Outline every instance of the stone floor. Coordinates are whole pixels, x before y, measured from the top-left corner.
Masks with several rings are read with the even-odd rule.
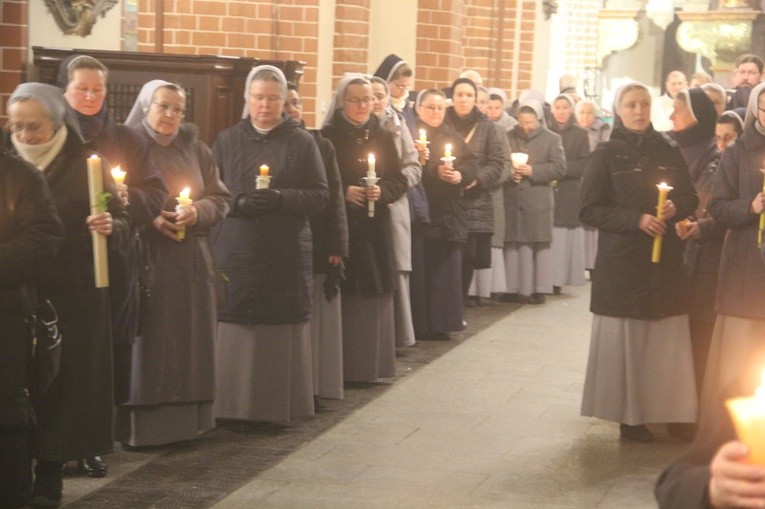
[[[648,445],[620,442],[616,424],[578,416],[589,338],[589,287],[569,288],[540,307],[493,304],[467,310],[468,329],[451,341],[425,342],[400,352],[398,376],[384,384],[349,387],[346,401],[328,401],[317,417],[283,426],[222,426],[193,443],[135,453],[120,451],[110,456],[110,476],[99,480],[69,475],[65,482],[65,503],[72,508],[289,508],[600,508],[653,508],[652,486],[657,474],[685,445],[655,427],[659,440]]]

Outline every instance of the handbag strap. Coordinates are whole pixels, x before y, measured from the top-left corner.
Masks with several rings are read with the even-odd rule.
[[[469,144],[473,136],[474,135],[478,125],[477,121],[468,134],[464,139],[465,145]]]

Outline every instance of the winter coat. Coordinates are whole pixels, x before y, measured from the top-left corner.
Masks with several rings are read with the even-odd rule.
[[[322,130],[322,134],[332,142],[335,147],[338,166],[340,170],[344,197],[349,186],[363,186],[361,179],[366,176],[368,165],[367,158],[370,153],[375,155],[377,176],[381,179],[377,184],[381,190],[381,197],[375,204],[374,217],[368,217],[367,206],[361,207],[346,202],[349,238],[349,256],[343,292],[351,295],[373,297],[392,292],[395,288],[397,279],[388,205],[400,199],[408,188],[407,178],[401,173],[401,165],[392,134],[380,127],[377,117],[371,116],[367,123],[359,127],[350,124],[343,116],[341,110],[337,110],[329,122]]]
[[[329,203],[321,212],[311,216],[310,220],[313,242],[313,274],[326,274],[329,268],[328,261],[329,256],[340,256],[347,259],[348,253],[348,229],[345,205],[345,199],[334,147],[332,142],[322,136],[319,130],[309,130],[318,146],[326,173],[329,189]]]
[[[64,237],[55,259],[49,266],[40,291],[51,300],[57,311],[59,329],[64,339],[59,376],[35,406],[38,416],[38,430],[34,438],[36,459],[60,461],[88,457],[109,452],[113,449],[113,404],[112,341],[111,320],[108,289],[95,287],[91,234],[85,222],[90,210],[86,158],[95,152],[94,147],[84,145],[76,132],[70,128],[63,148],[43,173],[49,187],[64,229]],[[103,164],[104,189],[113,195],[107,205],[113,221],[113,232],[107,237],[110,253],[123,249],[130,232],[129,216],[120,199],[107,165]],[[110,278],[110,285],[118,283]]]
[[[477,157],[476,186],[463,192],[467,209],[468,225],[468,233],[493,233],[494,229],[492,191],[500,186],[509,176],[509,156],[506,152],[504,140],[500,138],[496,125],[476,109],[465,118],[460,118],[454,111],[454,107],[448,107],[446,121],[452,127],[465,139],[470,137],[466,143],[470,151]],[[471,183],[465,182],[465,187]]]
[[[722,256],[720,260],[716,309],[718,314],[761,320],[765,319],[765,266],[762,261],[757,243],[758,237],[759,215],[751,212],[750,208],[755,196],[763,190],[763,174],[760,169],[765,159],[765,136],[759,135],[754,126],[747,129],[738,141],[723,153],[714,180],[711,203],[709,209],[713,218],[728,229],[723,246]]]
[[[310,318],[312,287],[312,238],[308,217],[323,210],[330,199],[326,175],[318,148],[312,136],[292,119],[286,119],[265,135],[258,133],[247,118],[218,135],[213,147],[213,154],[221,173],[221,178],[233,196],[231,211],[212,235],[215,256],[224,272],[228,275],[228,302],[219,309],[218,320],[249,325],[279,325],[305,322]],[[255,191],[260,165],[269,165],[271,178],[270,187],[281,192],[282,202],[276,211],[261,213],[253,217],[240,214],[235,205],[238,196]]]
[[[652,129],[640,136],[621,127],[615,129],[609,141],[600,145],[593,154],[582,185],[582,204],[579,217],[584,224],[599,229],[598,248],[591,294],[591,311],[597,315],[647,320],[686,314],[686,295],[687,281],[684,276],[682,254],[682,243],[675,233],[674,224],[694,211],[698,201],[687,167],[678,146]],[[668,196],[677,208],[676,216],[666,221],[667,229],[663,239],[660,263],[651,263],[653,238],[638,228],[642,214],[655,215],[658,198],[657,184],[664,182],[673,187]],[[628,149],[619,146],[624,143],[628,145]]]
[[[568,122],[561,127],[556,121],[551,126],[551,130],[561,136],[566,162],[566,171],[564,176],[558,179],[554,189],[555,204],[554,213],[554,225],[560,227],[576,227],[581,226],[578,216],[580,200],[581,180],[584,174],[590,152],[587,132],[575,123],[572,115]]]
[[[21,159],[7,155],[0,156],[0,431],[13,427],[30,426],[35,419],[26,389],[30,339],[27,326],[24,322],[27,313],[22,302],[21,285],[37,286],[39,276],[53,263],[63,232],[49,189],[41,172]]]
[[[126,172],[124,184],[128,187],[128,197],[130,218],[134,234],[121,250],[110,252],[110,285],[109,290],[112,310],[113,338],[115,344],[131,344],[137,334],[139,315],[139,283],[138,279],[139,261],[138,230],[150,223],[160,212],[167,194],[160,173],[147,156],[148,144],[130,128],[124,125],[116,123],[109,112],[106,110],[89,119],[90,123],[97,125],[98,120],[104,121],[97,133],[90,142],[103,157],[110,168],[119,166]],[[77,115],[83,120],[89,117]]]
[[[461,191],[466,182],[471,182],[476,176],[476,156],[468,150],[460,134],[445,123],[436,128],[421,123],[419,128],[425,130],[431,147],[430,156],[424,167],[423,182],[430,208],[431,222],[424,227],[424,237],[432,239],[438,239],[446,242],[465,243],[467,239],[467,213],[464,199]],[[452,155],[457,158],[452,163],[454,169],[462,175],[462,181],[455,185],[447,183],[438,176],[438,166],[443,163],[442,159],[446,143],[452,145]]]
[[[531,178],[524,178],[518,183],[511,181],[504,183],[504,191],[506,222],[506,231],[505,242],[552,242],[552,235],[554,203],[552,181],[564,177],[566,170],[566,162],[562,142],[559,135],[541,125],[528,135],[518,126],[508,134],[511,153],[522,152],[529,154],[528,163],[532,168]]]

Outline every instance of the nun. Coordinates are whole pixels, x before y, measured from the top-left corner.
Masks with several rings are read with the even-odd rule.
[[[245,103],[242,121],[219,134],[213,146],[213,154],[223,181],[232,194],[229,213],[213,233],[214,254],[228,279],[228,301],[219,307],[216,346],[216,393],[214,409],[217,418],[254,422],[284,422],[314,414],[313,383],[309,320],[312,304],[312,240],[309,217],[323,210],[329,199],[328,184],[320,153],[314,139],[299,123],[283,114],[287,93],[287,83],[282,71],[272,65],[254,67],[248,75],[244,90]]]

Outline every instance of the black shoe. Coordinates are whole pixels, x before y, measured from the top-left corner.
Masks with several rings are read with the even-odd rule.
[[[35,469],[36,475],[31,503],[31,507],[44,508],[56,508],[61,506],[62,500],[62,496],[63,482],[60,476],[61,468],[61,464],[54,462],[41,462]]]
[[[620,435],[623,439],[638,442],[652,442],[655,438],[651,431],[644,425],[629,425],[621,423],[620,426]]]
[[[101,478],[106,476],[108,471],[108,464],[99,456],[95,456],[78,460],[78,469],[80,473],[95,478]]]
[[[506,293],[498,296],[497,301],[505,303],[521,303],[521,296],[516,293]]]
[[[553,295],[560,295],[562,291],[562,287],[560,286],[553,286]]]
[[[526,303],[534,305],[544,304],[546,302],[546,298],[545,294],[539,293],[533,293]]]
[[[681,440],[690,442],[695,438],[696,432],[696,425],[692,423],[667,423],[667,428],[670,435]]]

